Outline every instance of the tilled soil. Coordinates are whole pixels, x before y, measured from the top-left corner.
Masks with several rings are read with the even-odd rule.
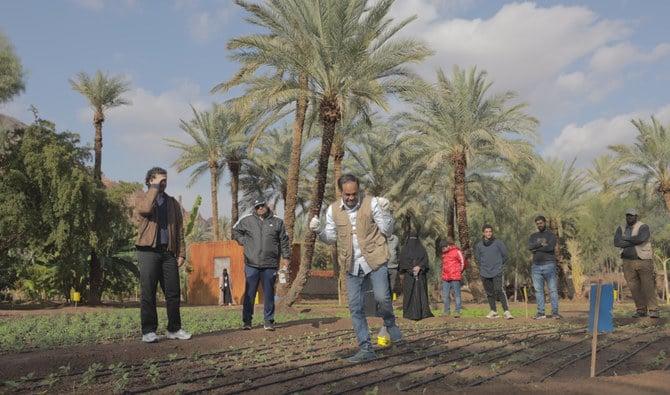
[[[143,344],[138,340],[102,345],[72,347],[56,350],[38,351],[0,356],[0,392],[30,393],[43,391],[61,393],[117,392],[134,393],[249,393],[264,394],[297,393],[303,394],[380,393],[442,393],[449,392],[473,394],[560,393],[606,393],[621,394],[667,393],[668,365],[665,355],[670,355],[670,332],[664,320],[617,320],[617,328],[613,334],[600,334],[596,379],[589,379],[591,340],[585,329],[584,312],[574,312],[561,321],[503,320],[431,318],[417,323],[399,319],[405,336],[403,342],[377,351],[378,359],[353,365],[342,358],[357,352],[350,319],[309,320],[279,325],[274,333],[258,328],[249,331],[233,330],[198,336],[189,341],[161,341],[156,344]],[[380,319],[370,319],[371,329],[375,332],[381,324]],[[32,371],[34,377],[19,379]],[[69,364],[70,370],[58,369]]]

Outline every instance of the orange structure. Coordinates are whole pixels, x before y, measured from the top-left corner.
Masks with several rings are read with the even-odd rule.
[[[243,248],[236,241],[225,241],[194,243],[189,246],[189,259],[192,269],[188,279],[188,303],[196,305],[215,305],[221,303],[222,293],[220,289],[222,281],[222,272],[226,267],[230,280],[232,297],[235,304],[241,304],[244,293],[245,283]]]
[[[243,247],[233,240],[222,241],[196,243],[189,245],[189,261],[192,268],[188,280],[188,303],[194,305],[216,305],[222,303],[222,294],[221,290],[223,269],[226,268],[230,278],[232,299],[235,304],[242,304],[245,288],[244,260]],[[290,265],[291,282],[296,275],[300,259],[300,245],[295,243],[292,247],[292,257]],[[259,286],[258,292],[261,302],[263,299],[262,286]]]

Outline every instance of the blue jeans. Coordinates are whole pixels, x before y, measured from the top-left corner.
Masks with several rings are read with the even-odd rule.
[[[274,322],[275,303],[274,299],[275,291],[275,281],[277,273],[277,268],[257,268],[245,265],[245,292],[243,300],[243,322],[246,324],[251,324],[254,310],[254,302],[258,287],[260,281],[262,284],[264,299],[264,322]]]
[[[442,289],[444,305],[444,312],[449,314],[451,300],[450,293],[450,289],[454,290],[456,310],[457,313],[460,313],[461,309],[461,282],[457,280],[453,281],[443,281]]]
[[[395,330],[396,327],[395,318],[392,306],[387,267],[384,265],[377,270],[371,272],[364,276],[357,276],[347,273],[347,283],[348,301],[350,313],[359,346],[362,349],[372,350],[368,325],[364,309],[364,287],[365,279],[369,277],[378,311],[377,314],[382,318],[386,327]]]
[[[555,261],[541,265],[533,264],[531,269],[533,283],[537,304],[537,311],[538,315],[545,315],[544,281],[548,284],[552,308],[552,314],[558,314],[558,303],[557,280],[557,269]]]

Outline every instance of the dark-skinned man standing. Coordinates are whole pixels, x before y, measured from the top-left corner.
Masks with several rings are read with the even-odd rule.
[[[617,228],[614,239],[614,246],[621,248],[621,257],[623,261],[624,276],[632,294],[636,307],[636,311],[632,317],[637,318],[648,316],[652,318],[659,318],[658,302],[655,287],[655,274],[653,262],[653,253],[651,243],[651,236],[649,226],[638,220],[638,214],[636,209],[631,208],[626,211],[626,224]]]

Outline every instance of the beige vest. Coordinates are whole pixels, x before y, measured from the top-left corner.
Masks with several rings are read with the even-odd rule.
[[[644,260],[653,259],[653,254],[651,242],[651,236],[645,243],[635,246],[636,252],[639,259]],[[639,221],[637,221],[633,226],[631,232],[631,236],[637,236],[639,232],[640,227],[645,224]],[[627,225],[623,225],[622,228],[625,232],[626,226]]]
[[[386,239],[377,226],[373,218],[370,197],[364,196],[357,213],[356,220],[356,234],[359,247],[364,258],[372,270],[376,270],[388,261],[388,252]],[[352,239],[353,229],[348,214],[342,210],[340,201],[332,203],[331,207],[333,218],[336,225],[337,237],[338,262],[341,267],[349,267],[348,272],[353,271],[353,244]]]

